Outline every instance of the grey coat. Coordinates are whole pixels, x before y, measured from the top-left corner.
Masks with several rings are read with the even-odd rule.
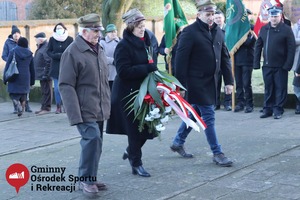
[[[296,70],[297,64],[299,64],[298,60],[299,62],[300,50],[300,29],[299,29],[297,24],[295,24],[293,28],[293,32],[295,37],[296,47],[295,55],[292,69],[294,71]]]
[[[110,114],[110,90],[108,82],[108,70],[106,58],[103,50],[99,44],[98,51],[98,56],[90,47],[81,36],[77,36],[74,42],[66,49],[62,55],[60,63],[59,89],[65,109],[71,125],[74,125],[85,122],[90,122],[103,121],[108,119]]]
[[[113,81],[115,79],[117,72],[116,73],[116,68],[114,64],[114,60],[113,56],[114,56],[115,49],[120,40],[119,38],[112,40],[111,41],[107,35],[105,38],[100,40],[100,44],[103,48],[105,52],[107,59],[109,71],[108,81]]]

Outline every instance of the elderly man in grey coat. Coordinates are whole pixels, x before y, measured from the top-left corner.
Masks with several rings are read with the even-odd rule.
[[[79,165],[79,174],[80,180],[84,180],[79,185],[83,192],[93,195],[106,188],[104,184],[97,181],[97,175],[99,162],[102,150],[103,121],[108,119],[110,114],[110,91],[108,81],[108,70],[106,57],[103,50],[98,42],[101,30],[103,29],[99,14],[88,14],[78,19],[79,29],[79,34],[74,41],[64,52],[61,59],[60,65],[59,88],[64,106],[71,125],[76,125],[78,130],[81,135],[81,153]]]

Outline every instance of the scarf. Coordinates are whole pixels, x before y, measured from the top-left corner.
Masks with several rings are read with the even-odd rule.
[[[53,32],[53,38],[58,41],[63,42],[67,39],[68,35],[68,31],[66,29],[63,35],[59,35],[55,32]]]
[[[99,43],[98,43],[95,45],[94,45],[86,40],[81,36],[80,36],[89,46],[97,55],[98,53]]]

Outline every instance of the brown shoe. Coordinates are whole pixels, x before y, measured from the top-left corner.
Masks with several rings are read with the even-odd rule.
[[[35,114],[38,115],[49,114],[50,112],[51,111],[43,110],[39,110],[41,111],[36,111]]]
[[[108,189],[106,185],[105,184],[100,182],[96,182],[95,184],[97,187],[99,191],[107,190]]]
[[[55,112],[55,114],[59,114],[62,113],[61,108],[57,108]]]
[[[91,194],[97,194],[99,192],[98,188],[96,184],[88,184],[81,182],[80,181],[79,188],[79,189],[83,191],[84,193]]]

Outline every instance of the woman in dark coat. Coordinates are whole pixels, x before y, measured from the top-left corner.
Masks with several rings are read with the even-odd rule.
[[[32,54],[33,54],[28,48],[28,40],[25,38],[21,37],[18,41],[17,45],[15,48],[10,51],[6,64],[4,71],[4,75],[7,70],[13,58],[14,53],[17,64],[17,66],[19,73],[15,80],[8,82],[8,85],[7,90],[13,102],[15,107],[17,108],[17,112],[18,116],[21,116],[24,111],[26,99],[27,99],[27,94],[30,90],[30,86],[34,85],[35,80],[35,76],[33,62],[33,58]],[[5,76],[3,79],[5,83],[6,84]]]
[[[155,134],[149,133],[147,127],[141,132],[138,131],[138,121],[134,119],[134,115],[132,111],[129,115],[129,110],[126,110],[126,104],[129,99],[128,95],[139,89],[140,86],[145,77],[150,73],[157,70],[156,61],[156,57],[151,59],[149,56],[152,49],[148,33],[145,30],[145,19],[141,12],[136,9],[132,9],[123,15],[123,19],[127,26],[123,33],[123,40],[120,41],[115,50],[114,58],[116,65],[117,75],[113,84],[112,95],[111,116],[108,121],[106,133],[115,134],[126,134],[128,137],[128,146],[123,156],[123,160],[128,158],[132,168],[132,173],[145,177],[150,177],[150,174],[143,168],[141,159],[142,155],[142,147],[145,143],[147,139],[151,139],[155,137]]]
[[[59,69],[60,61],[62,54],[69,45],[73,42],[73,38],[69,36],[68,37],[68,32],[66,27],[61,23],[57,23],[59,24],[56,24],[53,30],[53,35],[49,40],[47,53],[52,59],[51,66],[50,75],[53,79],[54,85],[54,94],[57,107],[55,113],[58,114],[62,112],[61,105],[62,107],[62,102],[58,87]]]

